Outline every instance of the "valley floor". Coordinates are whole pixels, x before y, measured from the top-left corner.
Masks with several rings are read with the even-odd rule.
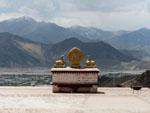
[[[98,89],[99,93],[95,94],[76,94],[62,93],[58,93],[56,94],[52,93],[52,87],[50,86],[32,87],[28,86],[30,87],[0,87],[0,113],[150,113],[150,89],[144,87],[139,95],[136,91],[134,94],[130,88],[100,88]]]

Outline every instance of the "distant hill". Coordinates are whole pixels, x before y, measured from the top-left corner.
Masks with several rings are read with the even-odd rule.
[[[127,33],[121,35],[113,39],[111,43],[114,47],[122,49],[135,50],[143,50],[149,53],[150,53],[150,30],[145,28],[143,28],[141,29]]]
[[[73,26],[69,28],[70,30],[80,35],[80,36],[85,37],[94,41],[103,41],[107,42],[111,41],[114,37],[119,35],[121,33],[116,33],[109,31],[105,31],[101,29],[92,27],[87,27],[77,26]]]
[[[70,29],[76,33],[82,36],[92,40],[95,41],[102,41],[106,42],[119,49],[133,50],[136,51],[142,50],[150,54],[150,29],[144,28],[139,29],[134,31],[118,31],[114,32],[110,31],[105,31],[98,28],[88,27],[74,26],[70,28]],[[146,57],[148,56],[145,54],[146,56],[142,56],[144,57]],[[142,54],[144,55],[143,52]]]
[[[35,66],[39,66],[43,65],[37,57],[40,52],[36,53],[41,45],[39,44],[37,44],[31,41],[27,40],[15,35],[9,34],[11,33],[0,33],[0,67],[18,67]]]
[[[97,65],[101,68],[110,68],[111,66],[118,65],[122,62],[129,62],[136,59],[132,57],[127,56],[123,54],[119,51],[108,44],[103,42],[83,42],[76,38],[70,38],[55,44],[45,44],[34,42],[24,38],[14,35],[4,32],[6,33],[0,33],[0,67],[11,67],[15,66],[16,67],[20,67],[33,66],[31,67],[40,66],[47,66],[51,67],[54,63],[55,60],[60,57],[60,55],[64,54],[66,55],[69,50],[73,47],[79,47],[84,53],[84,57],[85,59],[87,55],[90,55],[92,59],[96,59],[97,63]]]
[[[83,42],[75,38],[70,38],[63,41],[53,45],[48,51],[51,51],[46,53],[48,53],[47,57],[48,56],[49,56],[54,59],[53,60],[59,57],[60,55],[65,54],[73,47],[79,47],[83,52],[85,58],[88,55],[90,55],[92,59],[96,59],[98,66],[102,68],[107,68],[117,64],[120,64],[122,62],[128,62],[136,59],[132,58],[134,57],[130,57],[123,54],[119,51],[110,45],[106,43],[101,41],[99,42]]]
[[[59,26],[53,23],[39,22],[36,21],[31,18],[27,17],[21,17],[19,18],[7,20],[0,22],[0,32],[7,32],[24,37],[25,38],[38,42],[47,43],[56,43],[64,40],[70,37],[76,37],[80,39],[81,40],[86,41],[89,39],[85,39],[81,36],[70,30],[70,29]]]
[[[119,51],[128,56],[131,56],[135,58],[143,60],[147,60],[150,59],[150,54],[149,54],[143,50],[121,50]]]

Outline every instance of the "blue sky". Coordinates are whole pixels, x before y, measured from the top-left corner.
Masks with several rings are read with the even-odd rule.
[[[28,16],[33,18],[39,21],[55,22],[56,24],[64,26],[64,27],[68,27],[74,25],[89,26],[101,28],[107,30],[129,30],[138,29],[144,27],[150,28],[150,0],[0,0],[0,21],[11,18],[15,18],[23,16]]]

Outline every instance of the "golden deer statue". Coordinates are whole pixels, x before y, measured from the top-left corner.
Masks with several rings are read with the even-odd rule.
[[[96,68],[96,61],[92,60],[91,59],[88,55],[87,58],[85,68]]]
[[[64,56],[62,55],[59,59],[55,61],[54,68],[64,68],[65,66]]]

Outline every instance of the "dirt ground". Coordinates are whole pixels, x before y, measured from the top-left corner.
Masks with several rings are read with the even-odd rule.
[[[150,89],[146,88],[143,88],[141,92],[136,92],[133,94],[132,90],[129,88],[99,88],[97,94],[76,94],[62,93],[58,93],[56,94],[52,93],[52,87],[50,86],[42,86],[40,87],[0,87],[0,113],[150,113]]]

